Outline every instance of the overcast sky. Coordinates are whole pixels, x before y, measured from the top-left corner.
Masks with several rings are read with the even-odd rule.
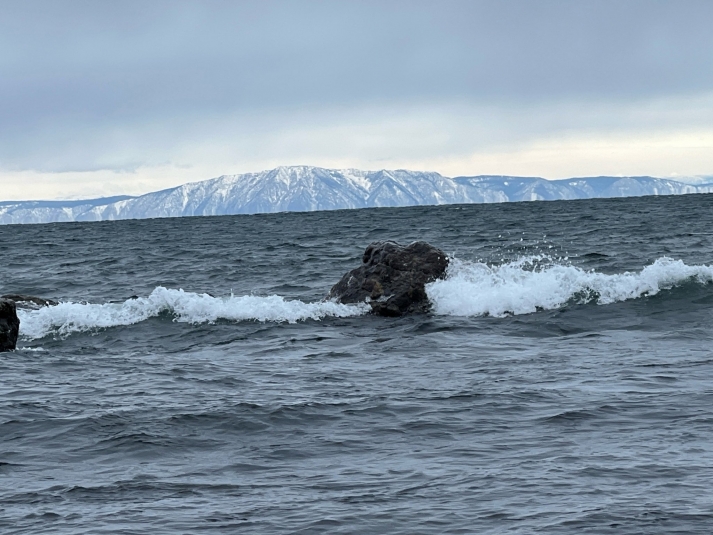
[[[713,173],[713,1],[585,1],[447,1],[168,1],[4,1],[0,5],[0,199],[71,198],[140,193],[217,176],[298,164],[369,169],[398,168],[438,171],[445,175],[507,174],[556,178],[605,174],[675,177]]]

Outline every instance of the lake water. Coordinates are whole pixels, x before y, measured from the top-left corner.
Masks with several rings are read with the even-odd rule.
[[[16,351],[0,354],[0,532],[17,534],[146,533],[528,533],[710,533],[713,528],[713,214],[713,194],[670,197],[453,206],[0,227],[0,293],[27,293],[61,301],[57,307],[21,311],[21,337]],[[398,318],[371,317],[363,308],[321,301],[343,273],[358,266],[366,244],[383,239],[430,242],[452,256],[448,277],[429,286],[432,313]]]

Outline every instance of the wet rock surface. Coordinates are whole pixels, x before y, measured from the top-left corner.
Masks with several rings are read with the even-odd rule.
[[[15,302],[11,300],[0,298],[0,351],[9,351],[15,349],[19,331],[20,320],[17,315]]]
[[[49,306],[55,306],[59,304],[58,302],[50,299],[46,299],[39,297],[21,294],[8,294],[0,297],[2,299],[6,299],[14,301],[18,307],[23,308],[36,309]]]
[[[448,257],[443,251],[423,241],[418,241],[406,246],[390,241],[372,243],[365,249],[361,266],[345,274],[342,278],[330,291],[328,297],[344,304],[368,301],[375,314],[386,316],[400,316],[406,314],[428,312],[430,305],[425,289],[426,284],[444,277],[448,263]]]

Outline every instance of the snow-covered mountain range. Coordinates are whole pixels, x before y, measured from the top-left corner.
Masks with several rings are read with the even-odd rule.
[[[308,166],[292,166],[256,173],[229,175],[134,197],[125,196],[79,201],[0,201],[0,224],[107,220],[208,215],[246,214],[289,211],[304,211],[375,207],[476,203],[684,194],[713,192],[713,183],[694,184],[650,177],[597,177],[550,180],[534,177],[482,176],[448,178],[437,173],[400,170],[363,171],[354,169],[334,170]]]

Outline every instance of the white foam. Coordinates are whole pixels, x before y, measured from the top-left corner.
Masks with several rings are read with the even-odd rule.
[[[713,267],[704,265],[698,266],[689,266],[680,261],[665,257],[659,259],[639,272],[609,275],[585,270],[569,265],[553,264],[543,265],[544,257],[527,257],[517,261],[497,266],[491,266],[483,263],[452,260],[445,280],[440,280],[427,285],[427,293],[437,315],[478,316],[487,315],[499,317],[531,313],[541,309],[554,309],[564,306],[567,302],[608,304],[655,294],[662,290],[671,288],[689,280],[694,280],[703,284],[713,282]]]
[[[246,296],[222,298],[161,287],[157,287],[148,297],[133,299],[117,304],[96,304],[63,302],[56,306],[42,308],[38,310],[17,310],[21,321],[20,334],[24,340],[40,339],[51,334],[64,336],[74,332],[81,332],[118,326],[132,325],[163,313],[174,314],[174,321],[194,323],[213,322],[219,319],[238,321],[250,320],[293,323],[301,320],[322,318],[326,316],[345,317],[360,315],[368,311],[368,305],[342,305],[330,301],[307,303],[298,300],[290,301],[276,295],[264,297],[256,296]]]

